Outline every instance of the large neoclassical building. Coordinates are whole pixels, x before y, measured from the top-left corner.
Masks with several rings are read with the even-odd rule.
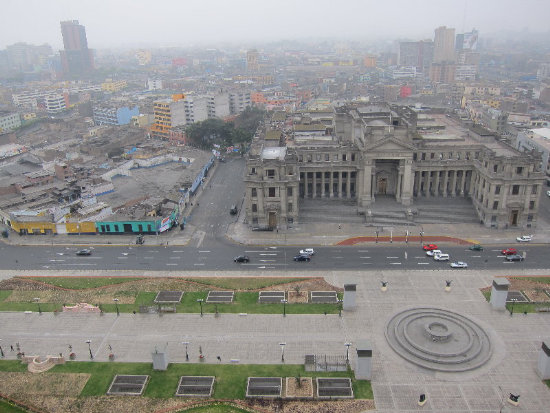
[[[502,228],[516,227],[527,228],[536,226],[538,205],[544,182],[539,156],[518,151],[481,128],[461,126],[458,120],[442,113],[384,104],[338,106],[332,111],[312,111],[289,115],[286,122],[267,122],[266,131],[254,140],[247,159],[245,204],[246,222],[253,227],[285,228],[287,224],[300,222],[299,200],[304,198],[319,199],[326,198],[355,200],[358,212],[366,214],[376,204],[377,197],[392,198],[405,209],[412,206],[418,198],[465,197],[471,200],[481,223],[487,227]]]

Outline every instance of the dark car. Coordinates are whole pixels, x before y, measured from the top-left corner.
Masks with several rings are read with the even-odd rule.
[[[474,244],[469,247],[469,250],[476,251],[483,251],[483,248],[481,244]]]
[[[87,249],[83,249],[76,252],[77,257],[78,256],[90,256],[91,254],[91,250]]]
[[[523,261],[524,259],[522,255],[516,254],[514,255],[507,255],[506,258],[507,261]]]
[[[294,261],[310,261],[311,259],[309,255],[298,255],[293,257]]]
[[[241,255],[234,258],[234,262],[236,262],[243,263],[241,262],[247,263],[251,260],[250,259],[248,256],[244,255]]]
[[[238,213],[238,209],[236,205],[232,205],[230,208],[230,214],[232,215],[236,215]]]

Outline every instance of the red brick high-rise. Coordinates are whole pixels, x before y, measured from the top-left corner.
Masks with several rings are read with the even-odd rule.
[[[65,75],[81,75],[93,70],[93,57],[92,50],[88,49],[85,27],[79,24],[78,20],[66,21],[61,22],[61,30],[63,38],[64,50],[60,52],[63,71]]]

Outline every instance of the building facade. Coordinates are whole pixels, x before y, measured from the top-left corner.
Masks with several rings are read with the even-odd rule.
[[[382,104],[366,106],[347,106],[336,108],[334,115],[334,132],[329,136],[292,139],[292,145],[272,147],[262,138],[257,138],[250,149],[244,181],[246,185],[245,206],[246,221],[253,227],[285,228],[289,224],[299,221],[299,199],[343,199],[355,201],[358,212],[368,216],[378,197],[393,199],[406,210],[418,199],[465,197],[471,200],[481,224],[497,228],[520,227],[528,228],[536,225],[538,205],[545,175],[540,171],[540,158],[523,153],[490,137],[480,136],[472,131],[457,133],[453,129],[445,130],[448,119],[443,115],[420,114],[410,108]]]
[[[95,125],[128,125],[134,116],[139,116],[139,108],[137,105],[132,108],[126,106],[122,107],[93,106],[93,118]]]
[[[92,71],[94,67],[92,50],[88,48],[85,26],[79,24],[78,20],[61,21],[61,29],[63,40],[64,50],[60,51],[61,61],[64,74],[75,75],[80,75]]]
[[[20,113],[0,112],[0,134],[8,133],[20,127],[21,125],[21,118],[19,114]]]

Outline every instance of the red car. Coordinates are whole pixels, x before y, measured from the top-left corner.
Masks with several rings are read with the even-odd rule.
[[[504,249],[500,252],[504,255],[513,255],[517,254],[517,250],[514,248],[506,248],[508,249]]]
[[[424,245],[423,248],[425,251],[429,251],[433,250],[438,249],[438,246],[434,244],[426,244],[428,245]]]

